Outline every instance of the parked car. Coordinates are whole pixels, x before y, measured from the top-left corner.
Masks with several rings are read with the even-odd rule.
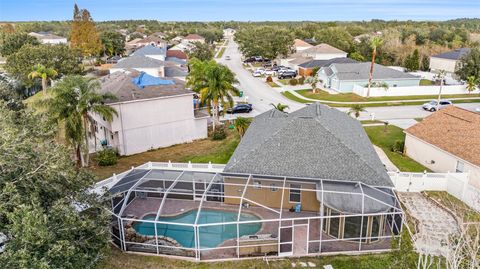
[[[229,55],[225,56],[226,61],[227,60],[230,60],[231,59]]]
[[[452,101],[448,100],[440,100],[440,104],[438,105],[436,104],[438,104],[437,100],[433,100],[429,102],[422,105],[422,108],[425,110],[432,112],[436,111],[438,109],[442,109],[448,106],[453,104]]]
[[[272,70],[265,70],[264,74],[270,76],[275,76],[276,72]]]
[[[254,71],[252,74],[253,77],[261,77],[262,75],[262,73],[258,71]]]
[[[248,113],[252,111],[253,109],[252,104],[238,104],[231,108],[227,108],[226,112],[230,114],[241,113]]]
[[[281,73],[279,72],[278,78],[281,79],[291,78],[295,78],[297,75],[295,71],[285,71]]]
[[[274,66],[270,69],[273,71],[277,71],[276,72],[280,70],[280,67],[278,66]]]
[[[255,58],[253,57],[251,57],[246,59],[242,62],[246,63],[250,63],[255,62]]]

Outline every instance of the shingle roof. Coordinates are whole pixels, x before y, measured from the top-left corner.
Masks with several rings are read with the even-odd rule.
[[[111,67],[113,68],[159,68],[164,65],[164,62],[159,60],[155,59],[149,57],[132,55],[132,56],[124,58],[121,60],[116,64]]]
[[[225,168],[224,172],[246,173],[327,179],[354,181],[360,181],[369,185],[384,186],[392,186],[391,181],[384,167],[373,148],[360,123],[343,112],[318,103],[316,103],[289,114],[273,110],[261,114],[254,119]]]
[[[188,71],[186,68],[182,68],[178,66],[169,66],[165,67],[165,76],[168,77],[185,77],[188,75]]]
[[[302,51],[302,53],[323,53],[327,54],[334,53],[347,53],[343,51],[328,44],[324,43],[321,44],[317,45],[310,48]]]
[[[451,105],[444,109],[440,110],[425,118],[420,122],[405,130],[405,132],[433,145],[475,165],[480,166],[480,114]]]
[[[312,45],[304,41],[299,39],[295,39],[294,42],[294,47],[308,47],[306,48],[314,47]]]
[[[151,35],[137,42],[140,43],[158,43],[156,44],[162,43],[166,43],[166,41],[161,38],[156,36]]]
[[[311,60],[307,62],[305,62],[299,65],[300,67],[307,68],[324,67],[329,66],[334,63],[354,63],[358,62],[354,60],[353,59],[341,57],[342,58],[335,58],[328,60]]]
[[[205,38],[197,34],[190,34],[185,37],[183,38],[186,39],[192,40],[199,39],[203,39]]]
[[[357,63],[333,63],[330,67],[340,80],[364,80],[369,79],[370,65],[372,65],[368,62],[359,62]],[[373,79],[377,80],[388,79],[419,79],[419,77],[404,72],[398,71],[375,63],[373,75]]]
[[[159,97],[163,97],[187,94],[193,94],[193,92],[185,89],[185,83],[179,79],[168,78],[168,80],[173,80],[175,84],[171,85],[166,85],[146,86],[142,88],[134,84],[133,80],[138,77],[141,73],[134,70],[129,70],[125,72],[115,72],[100,79],[101,85],[101,93],[111,93],[117,97],[117,100],[112,100],[106,103],[113,103],[154,98]]]
[[[461,49],[457,49],[443,53],[435,55],[434,55],[431,57],[440,58],[453,60],[457,60],[470,53],[471,49],[469,48],[459,48]]]
[[[157,47],[149,44],[135,51],[132,55],[135,56],[158,55],[166,55],[166,49],[161,47]]]

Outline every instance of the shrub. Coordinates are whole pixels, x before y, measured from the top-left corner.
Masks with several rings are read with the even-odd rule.
[[[402,140],[395,140],[394,144],[391,147],[391,151],[393,152],[397,152],[403,154],[404,150],[404,141]]]
[[[272,76],[268,76],[266,79],[266,82],[273,82]]]
[[[216,128],[212,136],[212,140],[221,140],[225,139],[227,135],[224,128],[221,125],[220,127]]]
[[[298,83],[302,85],[305,83],[305,77],[303,76],[298,79]]]
[[[110,166],[116,164],[118,160],[118,153],[113,149],[103,149],[97,153],[97,157],[98,165],[103,166]]]
[[[289,80],[289,84],[292,86],[296,86],[298,84],[298,80],[294,78]]]

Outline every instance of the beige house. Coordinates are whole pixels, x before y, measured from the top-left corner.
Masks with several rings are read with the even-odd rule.
[[[183,43],[187,43],[191,44],[196,42],[205,43],[205,38],[197,34],[189,34],[183,38],[181,42]]]
[[[313,47],[314,46],[300,39],[295,39],[294,42],[293,48],[295,52],[299,52]]]
[[[466,172],[470,173],[470,184],[480,189],[480,114],[454,106],[450,106],[446,108],[434,113],[415,125],[405,130],[406,135],[405,144],[405,154],[435,172]]]
[[[470,53],[471,50],[468,48],[461,48],[457,49],[443,53],[431,56],[430,59],[430,71],[437,71],[443,70],[449,73],[454,73],[458,67],[459,61],[462,57]]]
[[[280,64],[291,68],[295,70],[298,70],[299,65],[312,60],[328,60],[336,58],[346,58],[348,53],[338,49],[334,47],[324,43],[300,50],[280,60]]]
[[[107,103],[116,110],[118,114],[111,122],[107,122],[96,114],[92,114],[93,122],[93,129],[89,132],[96,144],[91,146],[95,147],[92,151],[100,150],[102,144],[116,148],[120,155],[130,155],[147,151],[153,149],[189,142],[207,137],[207,122],[208,114],[194,111],[193,92],[185,89],[185,82],[171,78],[160,78],[132,70],[117,72],[102,78],[102,92],[114,94],[118,98]]]

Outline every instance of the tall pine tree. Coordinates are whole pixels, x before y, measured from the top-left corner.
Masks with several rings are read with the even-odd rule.
[[[86,9],[79,9],[76,3],[74,6],[73,21],[71,25],[70,43],[72,48],[76,48],[80,50],[83,56],[88,57],[95,56],[99,54],[102,50],[102,45],[100,37],[98,33],[94,22],[88,10]]]

